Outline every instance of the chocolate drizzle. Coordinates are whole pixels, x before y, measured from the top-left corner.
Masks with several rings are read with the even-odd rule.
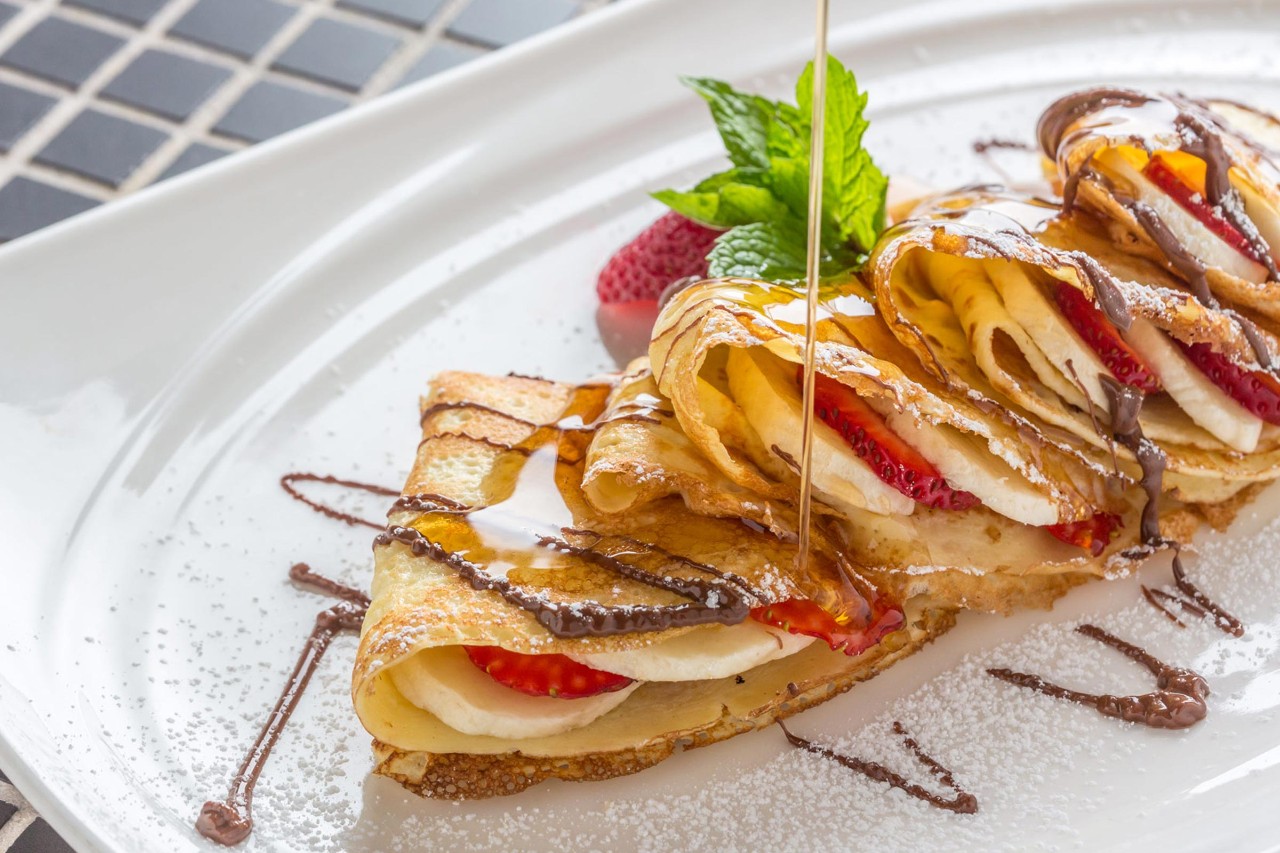
[[[1145,398],[1142,391],[1132,386],[1122,384],[1108,375],[1099,375],[1099,380],[1108,399],[1114,437],[1136,455],[1142,473],[1140,484],[1146,495],[1146,501],[1142,510],[1140,532],[1144,546],[1153,547],[1163,543],[1160,530],[1158,501],[1162,491],[1163,474],[1167,463],[1166,456],[1160,448],[1144,436],[1138,419]]]
[[[735,625],[745,620],[759,597],[742,579],[648,543],[623,536],[610,536],[545,520],[556,501],[564,504],[553,474],[535,473],[535,482],[527,482],[522,469],[515,490],[533,489],[534,524],[547,528],[537,532],[527,530],[531,519],[508,507],[522,502],[515,494],[490,506],[467,506],[441,495],[426,493],[399,497],[391,510],[421,513],[412,526],[392,525],[374,540],[374,548],[403,545],[416,557],[428,557],[455,570],[472,589],[495,592],[511,604],[528,612],[552,635],[563,638],[607,636],[707,624]],[[473,544],[479,544],[477,523],[528,539],[527,548],[549,549],[645,585],[688,599],[687,603],[614,606],[595,601],[558,602],[490,572],[470,552]],[[533,431],[525,440],[510,445],[463,433],[444,433],[437,437],[461,438],[525,457],[529,466],[536,455],[554,453],[555,468],[579,464],[583,455],[580,445],[584,436],[606,424],[626,420],[653,423],[674,415],[659,398],[645,394],[618,402],[610,414],[602,414],[604,394],[613,386],[590,384],[577,387],[557,420],[544,425],[521,419],[483,405],[464,402],[435,403],[424,410],[424,422],[432,413],[450,409],[472,408],[519,422]],[[711,577],[674,577],[669,570],[673,563]],[[466,517],[451,527],[439,525],[441,517]],[[460,536],[465,548],[451,542]]]
[[[1093,257],[1083,252],[1074,252],[1071,256],[1085,273],[1085,277],[1093,290],[1097,305],[1111,323],[1119,330],[1126,331],[1131,327],[1133,318],[1126,300],[1109,272]]]
[[[1182,564],[1180,543],[1164,539],[1160,531],[1158,501],[1162,488],[1163,475],[1167,462],[1166,454],[1142,434],[1139,416],[1145,396],[1139,389],[1119,383],[1111,377],[1100,374],[1099,379],[1111,405],[1113,436],[1136,455],[1142,473],[1140,484],[1146,495],[1141,518],[1141,547],[1149,551],[1164,547],[1173,548],[1172,564],[1178,595],[1142,587],[1145,599],[1179,625],[1184,624],[1160,600],[1175,601],[1186,611],[1199,615],[1212,614],[1216,625],[1225,632],[1237,637],[1242,636],[1244,631],[1243,623],[1209,598],[1187,578]]]
[[[541,537],[537,544],[574,555],[644,584],[669,591],[691,600],[689,604],[611,606],[592,601],[566,603],[556,602],[489,573],[458,553],[447,550],[413,528],[392,526],[375,539],[375,548],[397,542],[408,547],[414,556],[426,556],[455,570],[473,589],[494,591],[512,604],[533,614],[538,623],[555,636],[565,638],[614,635],[706,624],[739,625],[749,614],[751,603],[736,584],[720,580],[683,580],[651,572],[603,552],[573,545],[553,537]]]
[[[1056,159],[1065,133],[1079,118],[1112,106],[1137,107],[1150,102],[1150,97],[1136,90],[1106,87],[1100,87],[1072,93],[1061,98],[1050,105],[1040,117],[1037,127],[1037,138],[1044,154],[1051,159]]]
[[[977,814],[978,802],[976,796],[964,790],[956,781],[952,772],[926,753],[900,722],[893,722],[893,732],[902,738],[904,745],[934,778],[953,792],[954,796],[948,798],[935,793],[893,771],[879,763],[845,755],[812,742],[791,732],[779,719],[777,723],[791,745],[840,764],[875,781],[884,783],[934,807],[961,814]]]
[[[1212,123],[1193,112],[1189,104],[1175,119],[1175,127],[1182,140],[1182,150],[1201,159],[1206,165],[1205,190],[1208,201],[1245,237],[1257,261],[1265,267],[1271,280],[1280,279],[1280,273],[1271,254],[1269,246],[1245,211],[1240,194],[1230,183],[1230,170],[1233,164],[1220,135]]]
[[[1022,141],[995,137],[988,137],[972,141],[972,150],[978,154],[985,154],[992,149],[1006,149],[1024,151],[1036,151],[1035,146]]]
[[[399,495],[398,491],[381,486],[342,479],[332,476],[298,472],[284,474],[280,479],[280,485],[291,497],[327,517],[354,526],[365,526],[377,530],[382,530],[386,524],[366,520],[328,506],[308,497],[295,487],[296,482],[311,482],[335,485],[380,496],[395,497]]]
[[[194,826],[201,835],[225,846],[235,845],[247,838],[253,827],[252,806],[254,788],[271,753],[329,645],[339,632],[358,632],[368,606],[368,597],[361,592],[316,574],[306,564],[298,563],[290,569],[290,579],[345,599],[316,616],[314,625],[285,687],[232,781],[225,800],[207,801],[202,808]]]
[[[1103,715],[1156,728],[1169,729],[1186,728],[1204,719],[1207,714],[1206,697],[1211,693],[1204,678],[1190,669],[1169,666],[1141,648],[1126,642],[1096,626],[1086,624],[1078,627],[1076,632],[1107,645],[1147,668],[1156,678],[1156,690],[1145,694],[1125,696],[1083,693],[1048,682],[1039,676],[1000,668],[987,669],[988,674],[1014,685],[1034,690],[1049,696],[1093,707]]]
[[[1230,170],[1233,164],[1212,114],[1197,102],[1176,98],[1169,101],[1178,111],[1173,124],[1181,142],[1181,150],[1200,159],[1206,165],[1205,196],[1214,209],[1247,240],[1252,258],[1264,266],[1271,281],[1280,280],[1280,272],[1267,242],[1247,213],[1239,191],[1230,182]],[[1204,263],[1182,243],[1152,207],[1121,190],[1112,180],[1094,169],[1092,154],[1068,175],[1063,187],[1063,209],[1068,212],[1074,207],[1079,181],[1088,179],[1103,189],[1121,206],[1126,209],[1179,275],[1188,282],[1194,294],[1206,307],[1222,310],[1236,321],[1263,369],[1271,371],[1275,367],[1268,343],[1256,324],[1236,311],[1222,308],[1213,293]],[[1143,101],[1128,104],[1121,100],[1093,99],[1099,89],[1064,98],[1081,111],[1073,114],[1068,124],[1083,115],[1111,106],[1135,107],[1152,100],[1143,96]],[[1099,303],[1109,319],[1124,331],[1131,321],[1103,303],[1103,292],[1099,290]],[[1052,151],[1045,149],[1049,156],[1054,156],[1060,144],[1060,136],[1066,124],[1056,130]],[[1041,119],[1042,135],[1049,116],[1062,101],[1051,106]]]
[[[1172,566],[1177,594],[1143,585],[1141,589],[1145,599],[1179,627],[1187,627],[1165,604],[1176,604],[1185,612],[1201,618],[1212,614],[1214,625],[1226,634],[1236,637],[1243,637],[1245,626],[1241,621],[1212,600],[1187,578],[1179,553],[1175,553]]]
[[[348,601],[367,609],[371,602],[369,596],[365,592],[329,579],[314,572],[307,563],[300,562],[295,564],[290,568],[289,579],[298,585],[308,587],[318,592]]]

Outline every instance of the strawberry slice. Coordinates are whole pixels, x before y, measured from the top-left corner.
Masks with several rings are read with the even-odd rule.
[[[751,617],[757,621],[799,635],[814,637],[824,641],[834,650],[853,656],[877,644],[883,637],[900,627],[904,620],[903,610],[882,598],[868,607],[865,618],[842,624],[812,600],[801,598],[790,598],[778,603],[763,606],[751,610]]]
[[[528,695],[570,699],[582,698],[622,689],[633,681],[626,677],[590,668],[561,654],[522,654],[506,650],[496,646],[463,646],[470,660],[499,683]]]
[[[1123,523],[1121,516],[1108,512],[1099,512],[1090,518],[1080,521],[1050,525],[1043,528],[1049,533],[1060,540],[1087,550],[1095,557],[1100,556]]]
[[[1155,154],[1141,171],[1143,175],[1217,236],[1244,256],[1258,263],[1263,263],[1256,251],[1242,232],[1222,215],[1216,206],[1210,204],[1202,194],[1184,180],[1165,158]]]
[[[1214,351],[1209,344],[1201,343],[1191,344],[1175,341],[1192,363],[1217,386],[1251,413],[1271,424],[1280,424],[1280,382],[1271,374],[1261,371],[1250,371],[1234,365],[1224,356]]]
[[[976,496],[966,491],[952,489],[933,464],[889,428],[882,417],[846,386],[819,373],[815,377],[814,407],[817,418],[841,434],[857,456],[865,462],[879,478],[905,495],[932,508],[951,510],[969,509],[981,503]],[[798,371],[798,382],[803,383],[803,368]]]
[[[1081,290],[1068,284],[1059,282],[1054,291],[1055,301],[1062,315],[1117,379],[1121,383],[1135,387],[1148,394],[1161,392],[1162,388],[1160,381],[1135,352],[1123,339],[1118,331]]]
[[[658,299],[666,288],[677,280],[690,276],[706,277],[708,266],[706,257],[721,231],[708,228],[671,211],[665,214],[610,259],[598,276],[597,293],[601,302],[610,303]]]

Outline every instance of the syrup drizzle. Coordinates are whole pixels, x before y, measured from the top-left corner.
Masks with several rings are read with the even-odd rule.
[[[605,393],[613,386],[592,384],[578,386],[555,422],[533,426],[533,433],[520,443],[504,444],[461,433],[446,434],[524,456],[524,465],[553,469],[552,482],[548,485],[545,471],[533,471],[538,480],[530,484],[523,466],[513,494],[491,506],[467,506],[440,495],[427,493],[398,497],[391,511],[410,510],[423,514],[410,526],[389,526],[374,541],[375,548],[401,544],[417,557],[428,557],[455,570],[473,589],[493,591],[510,603],[532,614],[541,626],[557,637],[570,638],[653,631],[672,627],[711,624],[733,625],[744,621],[761,596],[738,577],[628,536],[609,536],[548,521],[552,515],[572,516],[554,480],[562,467],[580,464],[583,456],[582,437],[606,424],[624,420],[656,421],[667,414],[660,399],[644,394],[617,407],[611,415],[603,415]],[[528,543],[525,547],[551,550],[689,600],[680,604],[615,606],[593,601],[559,602],[489,572],[469,553],[473,545],[484,545],[476,524],[516,534]],[[669,572],[673,562],[711,577],[680,578]],[[531,499],[536,506],[531,519],[521,516],[519,506]],[[528,531],[530,520],[551,530]],[[467,544],[461,548],[445,542],[457,539]],[[467,403],[450,404],[446,408],[467,408]],[[520,493],[532,487],[536,495]],[[477,403],[478,410],[493,411]],[[439,403],[427,411],[441,410]]]
[[[910,796],[938,808],[962,814],[974,814],[978,812],[978,801],[975,795],[964,790],[956,781],[952,772],[928,754],[897,720],[892,724],[893,732],[902,738],[904,745],[925,768],[941,783],[954,793],[953,797],[947,798],[933,792],[878,763],[839,753],[794,734],[779,719],[777,723],[791,745],[840,764],[873,780],[901,790]]]
[[[811,111],[811,137],[810,141],[807,234],[805,343],[803,355],[802,421],[797,563],[797,573],[801,578],[808,575],[812,514],[812,466],[815,413],[815,366],[818,311],[819,306],[825,123],[825,94],[828,64],[827,47],[829,0],[816,0],[816,24]]]
[[[1004,668],[987,669],[988,674],[1011,684],[1037,691],[1049,696],[1093,707],[1103,715],[1156,728],[1171,729],[1186,728],[1204,719],[1208,711],[1206,699],[1210,692],[1208,684],[1202,676],[1187,668],[1169,666],[1141,648],[1126,642],[1096,626],[1087,624],[1076,627],[1076,632],[1107,645],[1147,668],[1156,678],[1156,690],[1145,694],[1120,697],[1108,694],[1091,694],[1069,689],[1047,681],[1037,675],[1018,672]]]

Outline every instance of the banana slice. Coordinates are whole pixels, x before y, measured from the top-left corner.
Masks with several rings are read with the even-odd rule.
[[[1163,332],[1146,320],[1136,318],[1124,338],[1159,378],[1165,389],[1193,421],[1231,448],[1246,453],[1256,450],[1264,423],[1210,381],[1179,349]]]
[[[1109,414],[1109,402],[1100,382],[1099,376],[1111,376],[1110,371],[1030,278],[1019,264],[1008,262],[993,262],[988,265],[988,272],[1010,314],[1035,342],[1046,357],[1070,382],[1078,380],[1095,406]]]
[[[637,682],[617,691],[576,699],[531,696],[500,684],[471,662],[464,649],[457,645],[421,650],[389,670],[394,685],[409,702],[429,712],[454,729],[467,734],[517,739],[549,736],[584,726],[618,706],[639,686]]]
[[[991,510],[1021,523],[1038,526],[1054,524],[1060,520],[1057,506],[1033,487],[1028,481],[990,451],[982,440],[948,426],[931,424],[905,412],[871,403],[884,416],[890,428],[934,465],[952,487],[970,492]]]
[[[1241,279],[1255,283],[1267,281],[1267,271],[1263,266],[1247,258],[1215,234],[1143,175],[1122,155],[1114,151],[1108,151],[1098,156],[1099,162],[1108,170],[1118,174],[1133,186],[1136,198],[1151,207],[1183,246],[1206,265],[1218,268]]]
[[[814,638],[792,634],[749,620],[734,626],[717,626],[687,633],[651,646],[626,651],[568,656],[574,660],[593,668],[644,681],[683,681],[720,679],[741,673],[761,664],[794,654],[810,644]]]
[[[731,394],[766,447],[775,446],[793,458],[801,456],[802,406],[800,390],[794,381],[794,366],[766,353],[758,357],[747,350],[731,348],[726,367]],[[838,509],[850,507],[885,514],[909,515],[914,511],[915,501],[880,480],[863,461],[853,454],[842,436],[818,420],[814,425],[814,441],[812,461],[813,487],[822,501]]]
[[[1231,176],[1232,185],[1239,191],[1244,202],[1246,213],[1253,222],[1271,250],[1272,258],[1280,258],[1280,216],[1274,207],[1250,186],[1233,172]]]

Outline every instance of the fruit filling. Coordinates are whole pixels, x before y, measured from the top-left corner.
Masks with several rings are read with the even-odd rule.
[[[875,645],[886,635],[902,625],[904,617],[901,609],[881,599],[870,605],[867,613],[863,619],[850,620],[847,624],[843,624],[813,601],[802,598],[791,598],[781,602],[753,609],[750,616],[757,621],[799,635],[814,637],[827,643],[832,650],[843,651],[848,655],[857,654]]]
[[[1043,528],[1056,538],[1068,544],[1077,546],[1089,552],[1095,557],[1100,556],[1123,523],[1120,516],[1107,512],[1100,512],[1086,520],[1050,525]]]
[[[980,504],[979,499],[973,493],[952,488],[933,464],[889,428],[882,417],[850,389],[833,379],[817,374],[815,378],[814,408],[816,416],[842,436],[857,456],[884,482],[908,497],[931,508],[950,510],[968,509]],[[798,381],[803,382],[803,369],[798,372]]]
[[[1244,234],[1233,224],[1225,218],[1217,207],[1211,204],[1193,182],[1194,178],[1184,170],[1179,170],[1167,157],[1157,154],[1150,159],[1142,170],[1142,174],[1213,233],[1250,260],[1261,263],[1261,259]]]
[[[1280,380],[1266,372],[1245,370],[1233,364],[1224,356],[1214,351],[1208,343],[1189,344],[1175,341],[1189,360],[1218,387],[1250,413],[1271,424],[1280,424]]]
[[[722,231],[706,227],[674,212],[667,212],[611,258],[597,277],[597,294],[602,303],[614,303],[658,299],[668,286],[685,277],[705,278],[708,270],[707,255]]]
[[[1090,347],[1119,382],[1136,388],[1148,394],[1161,392],[1162,388],[1159,380],[1098,308],[1078,288],[1059,282],[1054,289],[1054,299],[1063,316],[1084,341]]]
[[[529,695],[568,699],[584,698],[625,688],[633,682],[630,678],[593,669],[560,654],[525,654],[509,651],[496,646],[463,646],[471,662],[500,684]]]

